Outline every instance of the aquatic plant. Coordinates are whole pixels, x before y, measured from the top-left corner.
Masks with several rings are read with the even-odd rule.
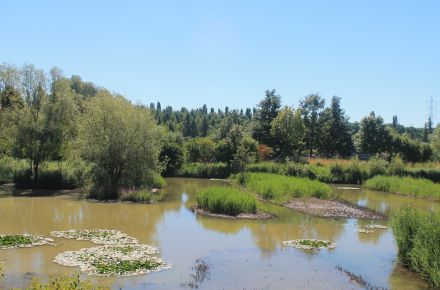
[[[14,234],[12,235],[0,235],[0,249],[8,249],[17,248],[30,247],[44,245],[54,245],[53,240],[49,238],[45,238],[44,236],[25,234]]]
[[[89,240],[94,243],[97,244],[115,245],[118,244],[131,244],[138,243],[137,239],[117,230],[100,229],[96,229],[90,230],[85,229],[81,230],[73,229],[72,230],[62,231],[53,231],[50,233],[53,237],[70,239],[83,240]]]
[[[131,276],[145,274],[154,271],[158,271],[171,268],[171,265],[160,258],[152,255],[158,253],[158,249],[149,245],[137,244],[129,244],[125,245],[107,245],[89,248],[85,248],[78,251],[68,251],[58,254],[53,261],[64,266],[79,266],[81,271],[85,272],[89,275],[104,276]]]
[[[372,189],[384,191],[419,197],[425,197],[440,200],[440,184],[433,183],[432,181],[425,179],[417,179],[409,177],[385,176],[377,176],[370,179],[365,182],[365,186]]]
[[[235,216],[241,213],[256,213],[256,200],[255,196],[245,192],[239,190],[235,188],[227,187],[209,187],[204,190],[198,193],[197,198],[198,207],[208,211],[212,213],[220,214],[224,214],[228,215]]]
[[[292,198],[315,197],[324,199],[330,197],[331,189],[328,185],[315,180],[311,180],[307,178],[290,177],[272,174],[258,173],[242,173],[234,176],[234,181],[240,185],[259,195],[264,199],[280,203],[284,203],[289,202]]]
[[[200,258],[196,259],[195,264],[192,268],[193,273],[190,276],[190,280],[184,283],[180,283],[182,287],[187,287],[191,289],[196,289],[202,284],[204,280],[209,278],[210,274],[210,266],[206,261],[204,258]]]
[[[330,241],[314,239],[299,239],[295,240],[283,241],[283,245],[287,246],[291,246],[297,248],[308,250],[315,249],[319,249],[323,248],[332,249],[336,247],[336,245],[334,242]]]
[[[231,173],[230,167],[225,163],[218,162],[216,163],[187,163],[183,164],[182,168],[177,172],[176,176],[184,177],[205,178],[219,178],[223,179],[228,177]]]
[[[72,290],[108,290],[111,288],[105,285],[95,284],[89,279],[81,281],[79,273],[75,273],[71,275],[63,274],[65,275],[50,276],[48,281],[45,283],[41,282],[39,278],[33,278],[31,284],[25,288],[27,290],[49,290],[53,289]]]
[[[154,202],[156,198],[154,194],[147,190],[141,190],[139,191],[134,191],[126,193],[122,193],[120,197],[121,202],[122,201],[128,201],[138,203],[145,203],[149,204]]]
[[[429,212],[413,209],[408,207],[401,210],[395,214],[392,220],[392,228],[398,247],[398,255],[402,264],[418,273],[435,287],[440,287],[440,213]]]

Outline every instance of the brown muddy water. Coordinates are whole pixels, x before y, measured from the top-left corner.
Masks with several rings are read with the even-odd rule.
[[[355,231],[371,223],[387,225],[388,221],[377,221],[336,218],[329,219],[313,217],[273,205],[267,205],[267,209],[278,217],[270,220],[236,220],[197,216],[188,209],[195,204],[195,193],[205,187],[223,182],[198,179],[183,179],[173,178],[167,180],[165,201],[151,205],[111,203],[94,203],[67,196],[35,197],[0,197],[0,233],[25,233],[47,235],[54,230],[103,228],[120,230],[135,237],[141,242],[158,247],[162,258],[172,263],[173,269],[140,276],[120,278],[92,278],[111,286],[115,289],[184,289],[192,285],[191,280],[201,260],[208,266],[209,275],[198,285],[200,289],[362,289],[339,267],[363,278],[370,286],[392,289],[429,289],[428,285],[411,272],[401,267],[396,260],[396,245],[391,229],[375,229],[373,233],[360,233]],[[50,274],[72,273],[78,269],[57,265],[51,261],[58,252],[96,246],[90,242],[60,239],[54,239],[58,246],[42,246],[31,248],[0,250],[0,262],[4,263],[6,278],[0,282],[0,288],[25,287],[34,275],[46,279]],[[335,192],[339,197],[380,212],[388,216],[401,207],[410,204],[418,208],[440,210],[440,203],[369,190],[341,189],[334,185]],[[311,238],[335,241],[337,245],[336,249],[313,252],[282,246],[284,240]]]

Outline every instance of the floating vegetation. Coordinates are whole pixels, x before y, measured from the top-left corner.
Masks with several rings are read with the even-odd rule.
[[[126,234],[120,231],[114,230],[103,229],[83,230],[79,230],[74,229],[66,231],[52,231],[50,234],[55,237],[59,238],[63,238],[81,240],[89,240],[96,244],[112,245],[127,244],[133,244],[138,243],[137,239]]]
[[[319,249],[323,248],[332,249],[336,247],[336,245],[334,242],[330,241],[314,239],[300,239],[296,240],[285,241],[282,243],[286,246],[291,246],[297,248],[308,250],[315,249]]]
[[[369,224],[371,225],[367,225],[364,227],[371,229],[387,229],[387,226],[380,225],[376,224]]]
[[[209,265],[203,258],[200,258],[196,259],[195,264],[192,268],[193,273],[190,276],[190,280],[186,282],[181,284],[182,287],[188,287],[191,289],[197,289],[205,279],[208,279],[210,275]]]
[[[54,245],[53,240],[54,239],[46,238],[44,236],[25,234],[15,234],[11,235],[0,235],[0,249],[7,249],[20,248],[37,246],[44,245]]]
[[[362,233],[372,233],[375,231],[364,229],[356,229],[357,232]]]
[[[142,244],[127,244],[125,245],[106,245],[89,248],[85,248],[78,251],[68,251],[58,254],[53,261],[64,266],[75,266],[79,267],[81,271],[89,275],[102,276],[132,276],[145,274],[151,272],[158,271],[171,268],[171,265],[160,258],[152,255],[158,253],[157,248]]]

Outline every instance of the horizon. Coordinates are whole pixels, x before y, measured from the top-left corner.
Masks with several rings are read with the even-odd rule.
[[[210,108],[254,108],[264,96],[265,89],[276,89],[285,105],[297,107],[300,99],[311,93],[318,93],[328,102],[335,95],[341,98],[342,106],[352,122],[358,121],[372,111],[383,117],[386,123],[390,123],[393,115],[397,115],[400,123],[406,126],[423,127],[428,115],[428,99],[432,96],[435,100],[439,95],[440,40],[434,36],[439,35],[440,21],[435,14],[440,6],[436,1],[417,3],[394,1],[383,3],[378,1],[353,3],[348,1],[301,3],[279,1],[270,4],[246,1],[209,2],[191,1],[183,3],[176,1],[158,4],[135,1],[121,4],[114,2],[94,2],[58,3],[52,0],[33,3],[10,1],[3,5],[4,16],[1,21],[6,29],[2,36],[10,45],[0,46],[1,61],[19,66],[30,62],[47,71],[52,66],[60,67],[66,75],[79,75],[85,81],[89,81],[125,96],[134,103],[140,102],[144,104],[161,102],[163,106],[197,108],[205,104]],[[434,124],[439,122],[434,111]]]

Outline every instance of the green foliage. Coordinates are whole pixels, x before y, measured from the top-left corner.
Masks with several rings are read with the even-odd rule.
[[[336,155],[347,157],[351,155],[354,149],[348,118],[340,105],[340,98],[334,96],[331,101],[331,106],[323,110],[319,116],[319,138],[317,141],[320,154],[325,156],[332,157]]]
[[[203,138],[199,137],[197,138],[190,139],[185,143],[185,147],[187,154],[187,162],[213,162],[215,155],[215,145],[214,141],[208,138]]]
[[[324,107],[325,102],[320,96],[315,94],[312,94],[307,96],[300,102],[300,106],[301,112],[303,116],[303,120],[306,130],[306,143],[309,150],[309,156],[311,157],[315,148],[316,148],[317,138],[319,131],[318,124],[320,112]]]
[[[48,283],[41,282],[38,278],[34,278],[31,283],[25,290],[52,290],[56,289],[71,290],[109,290],[110,288],[109,286],[105,286],[101,285],[93,284],[90,279],[85,280],[81,281],[79,273],[74,273],[76,274],[70,275],[50,276]]]
[[[392,228],[398,247],[398,252],[400,260],[404,265],[418,273],[427,280],[435,287],[440,287],[440,213],[425,212],[409,208],[404,208],[393,216],[392,223]]]
[[[279,112],[276,118],[272,121],[271,126],[271,132],[273,140],[275,140],[274,145],[276,149],[277,156],[282,159],[288,158],[291,159],[297,159],[301,148],[303,144],[303,139],[305,135],[305,130],[303,122],[301,118],[301,110],[294,110],[289,107],[285,107],[284,109]]]
[[[31,245],[34,241],[31,237],[20,235],[1,235],[0,238],[0,248],[3,247],[15,247],[21,245]]]
[[[120,199],[122,201],[129,201],[137,203],[145,203],[149,204],[155,201],[155,197],[154,194],[147,190],[138,190],[140,191],[135,191],[121,194]]]
[[[364,182],[366,187],[387,192],[390,192],[419,197],[423,197],[435,199],[440,201],[440,184],[433,183],[432,181],[425,179],[418,179],[410,177],[384,176],[376,176]]]
[[[279,109],[281,108],[281,97],[276,94],[276,90],[267,90],[265,93],[265,97],[258,105],[255,118],[256,124],[253,133],[253,137],[259,142],[269,146],[273,146],[274,141],[271,135],[272,121],[277,117]]]
[[[181,168],[185,160],[185,155],[182,144],[183,143],[180,139],[183,137],[181,135],[171,132],[165,132],[166,136],[165,136],[163,145],[159,156],[159,160],[163,167],[162,174],[167,177],[176,175],[177,171]]]
[[[38,183],[35,183],[33,179],[34,177],[30,168],[21,168],[20,170],[16,170],[13,179],[16,187],[24,189],[32,188],[35,189],[72,189],[84,187],[88,184],[91,170],[91,166],[80,159],[61,162],[48,162],[44,163],[40,170],[39,175]]]
[[[118,198],[120,186],[141,186],[146,185],[147,177],[158,170],[160,148],[161,146],[159,132],[147,109],[134,106],[122,97],[115,97],[106,93],[100,93],[88,104],[86,118],[83,119],[80,127],[81,151],[84,158],[93,164],[93,180],[95,187],[93,196],[101,199]]]
[[[385,127],[383,118],[379,116],[377,118],[374,112],[371,112],[369,116],[362,119],[360,125],[359,131],[356,136],[358,150],[365,153],[375,154],[385,152],[389,152],[392,146],[392,142],[390,134],[387,128]]]
[[[225,163],[218,162],[220,163],[188,163],[184,164],[182,168],[177,172],[177,176],[184,177],[207,178],[227,178],[231,174],[231,170],[229,166]]]
[[[208,211],[212,213],[223,214],[235,216],[241,213],[256,213],[256,198],[252,195],[234,188],[224,187],[210,187],[198,193],[197,198],[198,207]]]
[[[96,264],[98,274],[123,274],[127,272],[132,272],[136,271],[140,269],[145,270],[152,270],[157,268],[163,264],[153,260],[147,260],[143,261],[139,260],[130,261],[126,260],[121,261],[108,263]]]
[[[325,184],[315,180],[311,180],[307,178],[294,177],[290,177],[272,174],[260,173],[240,173],[233,178],[240,185],[258,194],[265,199],[280,203],[285,203],[294,198],[310,197],[323,198],[321,199],[329,198],[331,193],[331,188]]]
[[[5,157],[0,157],[0,184],[6,183],[13,182],[14,176],[17,172],[20,172],[24,170],[29,167],[29,163],[24,160],[12,158],[13,157],[3,156]]]

